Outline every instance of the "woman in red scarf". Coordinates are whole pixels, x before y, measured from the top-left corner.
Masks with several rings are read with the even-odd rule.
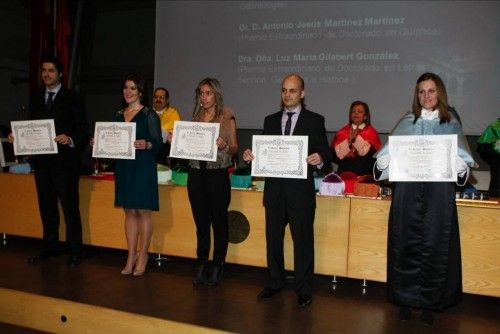
[[[370,114],[368,105],[362,101],[355,101],[350,105],[349,118],[349,123],[337,132],[331,144],[334,155],[339,166],[337,172],[339,174],[346,171],[350,171],[358,175],[371,175],[375,160],[372,156],[381,146],[381,142],[375,128],[370,125]]]

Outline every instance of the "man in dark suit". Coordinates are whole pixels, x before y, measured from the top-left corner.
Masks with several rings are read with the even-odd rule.
[[[29,119],[33,120],[42,119],[54,119],[56,135],[54,139],[58,145],[58,154],[33,155],[34,171],[38,199],[39,209],[43,227],[43,238],[44,248],[40,253],[27,259],[29,263],[35,263],[61,254],[58,248],[59,234],[59,219],[58,200],[61,204],[66,226],[66,243],[69,254],[68,265],[75,266],[81,263],[82,233],[79,205],[79,184],[81,161],[81,152],[88,142],[88,124],[83,100],[78,94],[63,87],[61,83],[63,67],[59,60],[53,57],[48,57],[42,61],[41,77],[45,87],[31,95],[29,109]],[[16,139],[10,135],[11,142]]]
[[[314,169],[319,169],[324,165],[330,164],[332,158],[327,139],[323,116],[310,111],[305,108],[304,99],[305,95],[303,78],[296,74],[290,74],[283,79],[281,93],[282,102],[280,111],[265,117],[263,135],[295,135],[308,136],[308,172],[307,179],[275,178],[266,178],[263,201],[266,214],[266,242],[269,277],[267,285],[258,295],[258,301],[272,297],[284,287],[285,281],[283,242],[286,224],[290,224],[290,228],[294,245],[295,290],[298,296],[298,304],[302,307],[308,306],[312,300],[314,272],[314,232],[313,227],[315,212],[316,198],[313,175]],[[255,158],[250,150],[246,150],[243,155],[243,159],[248,162]]]

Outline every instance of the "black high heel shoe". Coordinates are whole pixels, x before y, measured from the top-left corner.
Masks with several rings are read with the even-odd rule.
[[[193,280],[193,285],[197,285],[204,284],[207,282],[207,277],[206,273],[207,269],[206,263],[205,263],[198,266],[197,272]]]
[[[213,265],[211,269],[211,272],[209,276],[208,283],[209,286],[217,286],[220,282],[222,280],[224,268],[223,269],[223,264],[219,264],[221,265]]]

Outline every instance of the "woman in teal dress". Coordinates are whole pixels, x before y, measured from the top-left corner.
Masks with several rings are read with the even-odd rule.
[[[145,80],[139,75],[131,74],[126,77],[123,86],[123,102],[124,108],[116,114],[115,121],[120,122],[136,122],[135,159],[131,160],[120,159],[116,161],[115,174],[115,206],[123,206],[125,213],[125,229],[128,251],[128,256],[126,265],[121,272],[124,275],[132,274],[139,277],[144,273],[148,260],[148,252],[153,230],[151,211],[159,211],[159,202],[156,163],[156,156],[161,146],[161,134],[160,121],[156,113],[146,106],[147,95],[145,91]]]

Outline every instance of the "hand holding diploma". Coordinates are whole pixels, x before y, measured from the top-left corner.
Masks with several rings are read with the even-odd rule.
[[[316,153],[313,153],[306,158],[306,162],[310,165],[316,166],[322,163],[323,161],[323,160],[320,154]]]
[[[135,149],[143,150],[150,149],[151,149],[152,145],[151,143],[143,139],[139,139],[134,141],[134,145]]]
[[[57,135],[54,140],[59,144],[64,145],[73,145],[73,141],[72,141],[71,137],[68,136],[64,134],[59,134],[61,135]]]

